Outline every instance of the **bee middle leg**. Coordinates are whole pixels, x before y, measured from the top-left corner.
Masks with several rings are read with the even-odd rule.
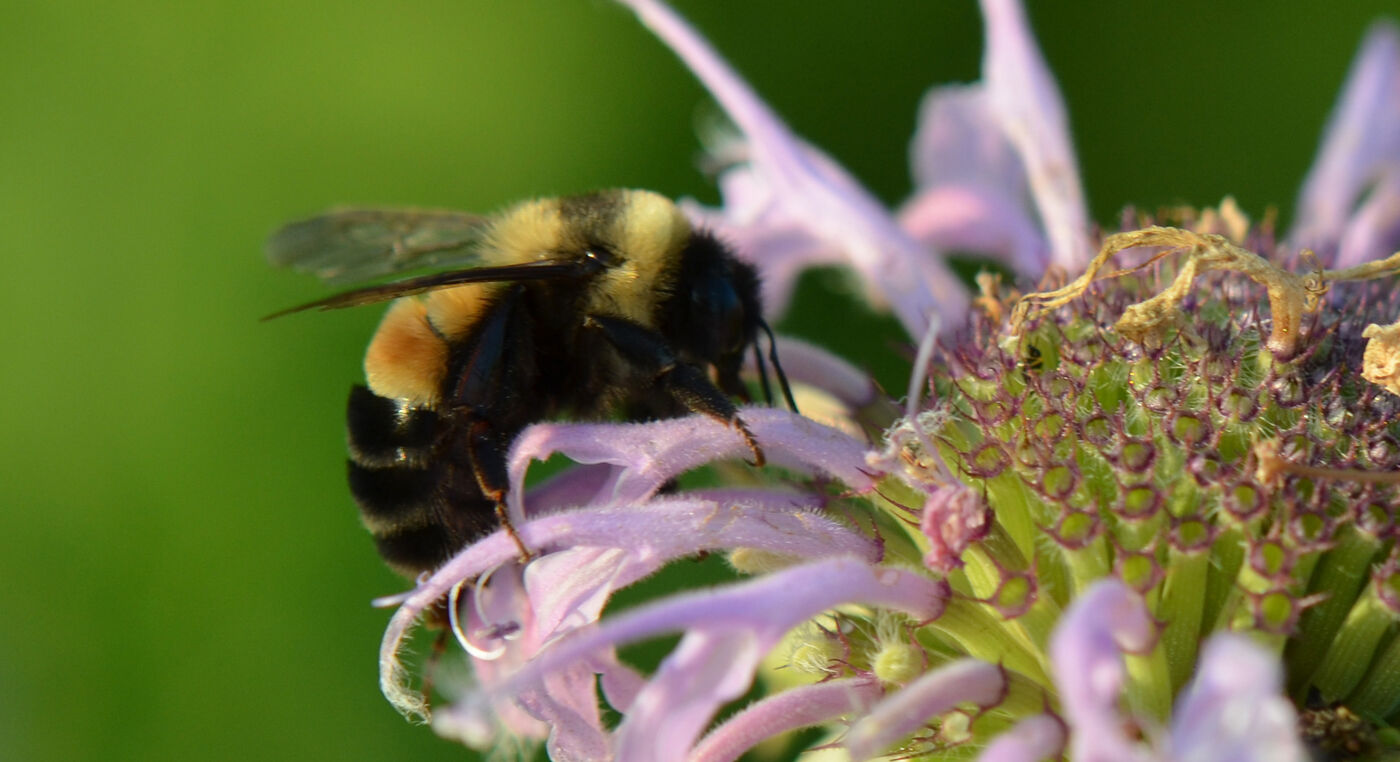
[[[680,361],[664,338],[656,332],[625,319],[609,316],[590,316],[587,324],[600,330],[612,346],[618,350],[628,362],[653,374],[658,387],[683,408],[691,412],[707,415],[737,430],[753,454],[752,465],[764,466],[766,458],[753,433],[742,419],[734,402],[715,386],[700,368]]]
[[[483,495],[493,502],[496,516],[501,526],[516,545],[520,553],[522,564],[528,562],[533,556],[517,532],[509,517],[505,502],[509,486],[508,466],[506,458],[508,443],[487,419],[469,415],[466,425],[467,446],[474,474]]]
[[[463,350],[454,367],[455,382],[450,390],[473,474],[483,496],[492,502],[498,522],[517,546],[523,563],[532,557],[509,518],[505,502],[509,485],[507,452],[518,427],[507,423],[506,404],[499,395],[499,390],[530,387],[534,366],[520,359],[533,357],[530,319],[522,300],[523,286],[515,284],[503,292],[480,319],[473,339]],[[514,362],[508,356],[508,348],[514,348]]]

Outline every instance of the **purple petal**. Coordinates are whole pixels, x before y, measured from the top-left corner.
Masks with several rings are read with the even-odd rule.
[[[924,621],[938,616],[947,598],[947,586],[908,571],[876,567],[853,558],[841,558],[795,567],[721,589],[675,596],[628,612],[560,642],[536,657],[508,685],[522,692],[544,676],[601,649],[673,631],[688,633],[636,699],[618,732],[619,759],[682,759],[717,707],[745,691],[761,658],[794,626],[831,607],[849,602],[891,607]]]
[[[949,664],[922,676],[883,700],[853,726],[844,743],[852,759],[869,759],[925,725],[933,718],[963,703],[971,703],[980,707],[989,707],[1001,701],[1007,684],[1000,667],[976,660],[966,659]]]
[[[658,564],[643,561],[622,548],[613,547],[581,546],[546,555],[531,562],[526,569],[525,582],[529,595],[529,602],[537,618],[539,645],[545,645],[556,636],[597,621],[613,592],[657,570]]]
[[[440,737],[460,743],[469,748],[483,750],[490,749],[497,739],[497,716],[486,697],[476,694],[470,694],[465,697],[435,711],[432,717],[432,729]],[[540,737],[544,734],[542,729],[537,733],[517,736],[523,738]]]
[[[599,762],[612,758],[611,741],[596,700],[599,673],[609,697],[628,701],[641,680],[634,670],[618,662],[612,650],[602,650],[586,660],[555,671],[510,701],[494,695],[493,689],[521,669],[539,648],[538,622],[530,608],[516,563],[479,580],[471,597],[456,602],[453,630],[469,648],[488,642],[493,648],[491,658],[473,660],[476,689],[457,699],[453,706],[465,706],[465,712],[448,712],[448,721],[433,723],[450,736],[471,740],[484,719],[504,727],[513,738],[545,738],[551,759],[581,762]],[[504,622],[508,627],[492,641],[484,634],[499,629]]]
[[[936,250],[979,253],[1003,263],[1016,272],[1029,278],[1040,278],[1049,262],[1049,247],[1033,217],[1024,208],[1009,198],[990,190],[963,186],[940,186],[919,194],[902,207],[899,213],[900,225],[915,239]]]
[[[584,510],[555,517],[573,526],[566,542],[578,546],[539,558],[526,568],[526,582],[542,640],[596,619],[611,593],[651,574],[668,562],[706,550],[753,548],[781,555],[806,559],[850,554],[874,562],[881,554],[875,541],[813,511],[811,499],[773,493],[733,492],[725,503],[688,497],[662,500],[634,508]]]
[[[982,84],[935,88],[925,96],[911,153],[917,193],[900,213],[901,225],[921,242],[946,250],[974,251],[989,254],[1031,278],[1040,278],[1050,260],[1074,272],[1086,263],[1090,253],[1089,222],[1063,102],[1053,78],[1035,43],[1020,5],[1013,0],[988,0],[982,3],[987,35]],[[1029,207],[1033,197],[1040,222]]]
[[[503,611],[494,618],[522,620],[523,631],[511,653],[523,661],[546,642],[592,621],[613,591],[655,571],[670,560],[702,551],[746,547],[802,558],[849,555],[875,561],[881,552],[873,540],[811,510],[810,500],[779,493],[749,492],[729,495],[726,502],[688,498],[668,498],[645,505],[585,509],[539,518],[516,527],[524,543],[543,554],[526,568],[524,585],[530,596],[500,596]],[[402,642],[420,614],[460,583],[514,563],[519,552],[504,531],[498,531],[463,550],[412,592],[392,618],[380,648],[381,687],[394,707],[409,715],[424,713],[420,697],[407,688],[396,656]],[[486,670],[500,669],[496,665],[478,666]]]
[[[516,521],[525,514],[521,504],[525,471],[531,460],[543,460],[558,453],[585,464],[609,463],[621,467],[589,503],[626,504],[644,499],[672,478],[710,461],[751,455],[742,437],[733,429],[702,415],[640,424],[536,424],[517,437],[509,457],[511,488],[509,500],[511,515]],[[807,473],[820,472],[835,477],[858,491],[874,487],[870,476],[862,471],[866,444],[837,430],[785,411],[752,406],[742,411],[742,417],[762,446],[770,462]]]
[[[1049,249],[1030,206],[1025,167],[990,108],[985,86],[979,84],[932,88],[924,97],[911,150],[911,162],[916,188],[915,196],[899,211],[900,226],[921,242],[940,251],[969,251],[989,255],[1030,278],[1040,278],[1049,262]]]
[[[1348,221],[1341,238],[1336,261],[1336,268],[1351,267],[1388,256],[1400,246],[1400,167],[1385,172],[1362,205]]]
[[[548,478],[529,489],[527,503],[529,516],[543,515],[562,509],[588,504],[593,497],[608,489],[617,476],[615,467],[607,464],[577,464]]]
[[[1062,97],[1053,76],[1039,50],[1018,0],[981,0],[987,39],[982,68],[989,104],[1008,140],[1014,145],[1027,171],[1029,186],[1051,245],[1053,262],[1075,273],[1090,260],[1089,220]]]
[[[698,33],[660,0],[619,0],[636,12],[640,19],[682,59],[741,130],[748,142],[747,151],[760,182],[771,190],[772,203],[782,205],[781,216],[797,223],[817,240],[840,252],[849,264],[888,301],[910,335],[920,336],[932,315],[942,316],[945,325],[960,325],[969,305],[966,290],[946,266],[901,230],[886,209],[836,162],[800,140]],[[762,252],[752,252],[761,262],[767,258]]]
[[[790,381],[813,386],[834,396],[849,409],[857,409],[871,403],[880,391],[869,374],[858,369],[842,358],[819,346],[794,337],[778,336],[777,341],[777,353],[781,360],[784,371]]]
[[[642,679],[631,667],[621,664],[610,651],[552,673],[537,686],[518,695],[513,703],[494,696],[489,691],[519,669],[522,660],[517,655],[501,660],[475,661],[473,665],[479,688],[456,700],[444,709],[436,709],[433,716],[434,729],[446,737],[461,740],[474,748],[489,750],[491,736],[484,736],[478,731],[493,718],[507,729],[512,739],[545,738],[550,759],[558,761],[599,762],[613,759],[610,734],[603,724],[596,696],[599,675],[610,703],[614,706],[627,706],[617,698],[631,698],[619,685],[640,686]]]
[[[1079,762],[1130,762],[1149,759],[1144,749],[1125,735],[1118,708],[1126,673],[1122,657],[1124,651],[1143,652],[1152,646],[1156,636],[1156,629],[1141,598],[1118,580],[1108,579],[1095,583],[1066,610],[1052,637],[1050,650],[1056,683],[1065,715],[1071,730],[1071,758]]]
[[[882,692],[877,680],[867,677],[857,677],[799,686],[765,698],[734,715],[704,737],[690,755],[689,762],[731,762],[762,741],[787,731],[820,725],[846,715],[863,712],[880,697]]]
[[[621,663],[610,649],[588,659],[551,673],[537,687],[522,692],[517,698],[515,710],[527,712],[548,730],[546,747],[550,759],[556,762],[601,762],[614,759],[612,737],[603,724],[597,698],[597,687],[600,682],[606,698],[613,707],[623,710],[631,706],[645,679],[632,668]],[[512,664],[510,669],[493,672],[491,682],[483,681],[483,690],[473,699],[487,694],[507,676],[518,670],[518,664]],[[473,664],[479,677],[489,667],[497,666],[496,662],[477,661]],[[527,737],[540,737],[541,732]]]
[[[540,739],[549,736],[549,726],[514,703],[485,696],[479,691],[468,691],[454,699],[455,710],[442,719],[434,716],[434,727],[449,736],[469,741],[472,737],[485,738],[480,731],[487,726],[493,735],[499,725],[510,737]],[[530,629],[531,622],[518,566],[513,564],[502,567],[479,584],[468,605],[458,606],[459,626],[453,629],[461,637],[474,637],[493,628],[485,619],[495,622],[510,618],[514,633]],[[485,686],[497,684],[519,669],[529,657],[513,633],[513,642],[495,638],[488,645],[496,656],[491,661],[476,661],[475,682]],[[450,693],[462,687],[449,685],[444,688]],[[411,698],[415,703],[421,700],[414,693]]]
[[[1400,160],[1400,33],[1392,23],[1382,22],[1372,26],[1351,66],[1342,93],[1325,129],[1318,155],[1303,184],[1296,211],[1297,220],[1290,236],[1292,245],[1330,252],[1338,245],[1358,199],[1376,178],[1381,166]],[[1336,264],[1342,267],[1358,264],[1359,260]]]
[[[592,671],[600,675],[600,684],[605,698],[610,705],[620,711],[625,712],[632,706],[646,682],[646,676],[635,669],[618,661],[614,652],[600,656],[596,655],[591,661]]]
[[[923,622],[939,616],[948,595],[946,585],[914,572],[872,565],[856,558],[834,558],[794,567],[719,589],[677,595],[625,613],[602,623],[598,628],[560,642],[536,658],[516,680],[518,684],[608,645],[633,641],[678,630],[723,629],[751,630],[775,642],[786,632],[807,619],[839,604],[859,602],[898,609]]]
[[[1065,727],[1058,717],[1047,714],[1040,714],[1022,720],[1009,730],[997,736],[978,757],[978,762],[1037,762],[1049,758],[1058,758],[1062,755],[1066,738]]]
[[[910,147],[911,169],[916,189],[926,190],[944,186],[968,185],[993,191],[1017,204],[1025,204],[1029,199],[1025,164],[1004,132],[997,114],[992,110],[986,85],[978,84],[937,86],[928,91],[921,102],[915,135]]]
[[[698,737],[719,706],[742,695],[751,683],[753,673],[765,654],[775,643],[766,641],[752,630],[705,628],[688,632],[642,691],[617,730],[618,762],[661,762],[686,759],[692,742]]]
[[[543,690],[524,692],[518,699],[520,705],[550,728],[546,746],[550,759],[556,762],[606,762],[613,758],[609,735],[602,725],[596,694],[596,677],[587,664],[576,664],[552,673],[543,679]]]
[[[1299,762],[1309,759],[1298,736],[1298,718],[1292,705],[1282,694],[1282,668],[1276,655],[1242,635],[1222,633],[1211,638],[1204,647],[1195,678],[1178,702],[1173,717],[1169,758],[1197,762]]]
[[[549,534],[538,530],[556,519],[581,525],[567,539],[582,546],[547,554],[531,563],[525,571],[526,601],[513,574],[497,572],[467,607],[467,623],[459,633],[490,632],[480,618],[513,622],[512,639],[494,643],[496,658],[476,661],[477,680],[488,690],[514,672],[550,640],[594,623],[612,592],[650,574],[676,556],[733,543],[796,556],[854,552],[874,560],[879,551],[872,541],[810,511],[812,499],[780,494],[733,490],[725,492],[726,502],[673,499],[639,509],[584,511],[539,520],[521,529],[528,543]],[[624,710],[638,700],[642,680],[635,672],[617,662],[611,651],[602,651],[586,662],[549,673],[539,686],[522,691],[517,698],[530,717],[523,716],[507,702],[495,701],[495,715],[518,737],[539,737],[546,727],[552,759],[597,760],[612,758],[611,745],[603,728],[595,696],[595,672],[603,674],[604,689],[613,705]],[[457,720],[443,730],[462,737],[473,726]],[[653,534],[672,541],[660,550],[646,538]],[[682,526],[664,526],[678,520]]]

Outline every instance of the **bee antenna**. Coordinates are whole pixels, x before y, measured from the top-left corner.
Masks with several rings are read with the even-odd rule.
[[[767,367],[760,347],[755,340],[753,348],[755,362],[758,372],[760,383],[766,402],[769,406],[773,406],[774,400],[769,380]]]
[[[758,324],[763,330],[767,336],[770,344],[769,357],[774,367],[777,378],[785,399],[790,408],[794,412],[799,412],[788,381],[779,360],[776,347],[776,341],[773,331],[760,317]],[[760,357],[759,362],[765,393],[768,393],[766,374]],[[759,351],[756,345],[755,352]]]

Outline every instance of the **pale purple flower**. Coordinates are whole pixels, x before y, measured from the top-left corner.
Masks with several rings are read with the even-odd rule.
[[[1020,158],[1002,134],[986,127],[994,121],[982,84],[939,87],[925,95],[911,157],[917,192],[899,211],[900,225],[932,250],[978,251],[1000,261],[1014,271],[1029,277],[1043,273],[1050,260],[1048,244],[1027,201],[1029,192]]]
[[[387,696],[404,714],[424,715],[423,699],[407,687],[396,654],[409,628],[426,609],[470,580],[479,580],[465,624],[457,629],[460,637],[479,651],[478,679],[489,687],[500,672],[512,672],[552,641],[595,622],[612,592],[646,577],[671,560],[704,551],[745,547],[795,559],[836,555],[879,560],[877,543],[815,511],[817,499],[799,494],[753,490],[650,499],[657,488],[675,476],[713,458],[747,453],[747,447],[734,431],[702,417],[620,426],[542,424],[529,428],[518,438],[510,459],[513,483],[520,484],[529,461],[559,452],[593,466],[566,488],[551,484],[529,494],[534,511],[551,507],[535,496],[582,498],[591,506],[519,522],[520,539],[541,555],[520,574],[516,545],[501,531],[475,543],[444,565],[403,601],[385,636],[381,659],[381,684]],[[864,445],[835,430],[783,411],[755,408],[744,415],[772,462],[815,473],[829,468],[847,484],[871,483],[862,470]],[[524,732],[530,724],[513,720],[504,718],[513,731]],[[611,469],[600,479],[605,464]]]
[[[681,642],[631,704],[631,710],[615,733],[613,759],[645,762],[684,758],[718,707],[746,691],[760,660],[792,627],[837,605],[851,603],[889,607],[923,620],[939,616],[948,593],[942,584],[910,572],[879,567],[855,558],[837,558],[792,568],[722,590],[679,595],[617,617],[588,632],[576,635],[536,658],[512,678],[506,692],[522,692],[600,651],[609,652],[614,645],[670,632],[685,632]]]
[[[1071,738],[1071,757],[1082,762],[1130,762],[1149,759],[1149,754],[1125,734],[1119,707],[1128,673],[1122,659],[1125,653],[1148,653],[1156,638],[1156,628],[1145,607],[1132,591],[1117,583],[1101,583],[1080,597],[1073,608],[1065,614],[1051,645],[1051,654],[1064,705],[1065,718],[1074,731]]]
[[[867,376],[816,345],[778,341],[790,378],[833,402],[832,427],[784,411],[750,406],[741,412],[771,464],[734,486],[664,493],[665,485],[705,464],[743,461],[751,452],[736,430],[702,417],[638,424],[536,424],[520,434],[510,451],[510,516],[530,559],[501,531],[470,545],[403,597],[383,641],[379,666],[384,694],[406,715],[428,714],[397,657],[407,632],[424,613],[445,601],[451,629],[473,667],[474,682],[444,688],[452,703],[433,712],[438,732],[477,747],[541,738],[553,760],[730,761],[769,737],[802,727],[826,727],[825,745],[860,759],[886,754],[1015,762],[1055,757],[1122,762],[1303,760],[1298,714],[1288,697],[1314,691],[1386,714],[1400,711],[1400,693],[1346,659],[1363,642],[1368,660],[1400,614],[1400,561],[1379,564],[1400,539],[1383,479],[1330,492],[1318,486],[1338,457],[1318,443],[1324,424],[1344,433],[1350,475],[1400,466],[1399,408],[1379,393],[1353,390],[1336,366],[1293,368],[1289,358],[1240,353],[1241,336],[1263,319],[1247,287],[1220,288],[1223,307],[1245,313],[1238,323],[1193,325],[1191,357],[1114,336],[1108,327],[1129,301],[1106,286],[1012,333],[994,288],[978,315],[940,255],[948,249],[985,253],[1032,282],[1053,268],[1081,272],[1095,249],[1063,101],[1015,0],[983,0],[987,39],[982,82],[935,88],[925,97],[911,151],[916,190],[897,215],[884,207],[832,158],[798,138],[695,30],[659,0],[622,0],[708,87],[740,133],[721,149],[735,162],[720,176],[723,208],[685,207],[760,265],[770,306],[781,309],[800,270],[823,262],[848,265],[920,344],[903,419]],[[1394,28],[1381,25],[1367,37],[1300,200],[1293,240],[1342,265],[1372,260],[1400,234],[1400,48]],[[679,592],[617,614],[607,609],[612,596],[679,558],[723,552],[746,580],[709,590]],[[1277,461],[1317,456],[1313,476],[1270,475],[1242,442],[1257,434],[1286,437]],[[673,632],[681,642],[650,675],[619,660],[618,647]],[[527,488],[528,466],[558,454],[577,464],[547,482]],[[716,724],[717,714],[758,680],[767,694]],[[1334,321],[1325,324],[1340,352],[1360,353]],[[1244,224],[1242,237],[1262,248],[1275,242]],[[1378,658],[1400,670],[1400,643]],[[614,727],[605,721],[604,702],[622,717]]]
[[[775,309],[785,305],[797,272],[818,263],[844,263],[863,275],[876,303],[888,303],[912,336],[924,336],[930,317],[940,317],[942,327],[958,326],[967,297],[936,254],[947,249],[982,252],[1003,259],[1026,274],[1038,276],[1050,261],[1073,269],[1088,260],[1088,220],[1062,100],[1015,2],[985,2],[989,45],[984,63],[985,83],[934,90],[926,99],[912,157],[918,190],[897,220],[831,158],[797,138],[698,34],[661,3],[650,0],[624,0],[691,67],[742,132],[742,147],[726,146],[725,152],[747,158],[719,178],[725,204],[718,212],[688,204],[691,214],[738,243],[741,251],[763,252],[766,298]]]

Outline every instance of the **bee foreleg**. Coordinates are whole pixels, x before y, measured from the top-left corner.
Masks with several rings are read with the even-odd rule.
[[[585,325],[597,328],[628,362],[638,369],[651,373],[656,384],[673,399],[688,411],[709,416],[735,429],[741,435],[753,454],[752,465],[763,466],[767,459],[752,432],[741,418],[737,407],[732,400],[717,388],[700,368],[680,361],[665,339],[655,332],[628,320],[610,316],[588,316]]]
[[[694,366],[686,364],[676,364],[663,370],[657,377],[657,382],[677,401],[692,412],[705,414],[735,429],[743,438],[753,454],[752,465],[760,467],[765,464],[766,458],[754,435],[740,416],[734,403],[711,383],[704,373]]]

